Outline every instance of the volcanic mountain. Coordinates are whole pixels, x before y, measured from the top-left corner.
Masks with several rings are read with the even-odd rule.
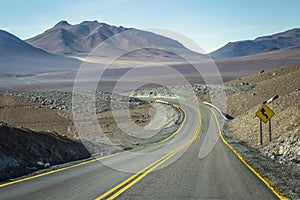
[[[236,41],[238,42],[230,42],[224,46],[217,50],[209,54],[214,58],[217,59],[222,59],[238,57],[256,54],[272,50],[276,50],[300,45],[300,28],[294,28],[294,29],[268,36],[259,37],[254,40]]]
[[[36,47],[55,54],[74,56],[87,56],[95,47],[99,47],[98,56],[113,56],[121,54],[128,54],[138,56],[142,53],[141,57],[147,56],[148,57],[161,55],[163,57],[173,57],[177,55],[190,55],[200,58],[208,58],[205,55],[191,51],[175,40],[154,33],[131,28],[125,28],[121,26],[117,27],[96,21],[85,21],[79,24],[73,25],[70,24],[66,21],[61,21],[50,29],[41,34],[27,40],[28,43]],[[145,50],[149,49],[145,55]],[[155,51],[156,48],[159,51]],[[164,52],[162,55],[162,49]],[[101,44],[100,47],[97,45]]]

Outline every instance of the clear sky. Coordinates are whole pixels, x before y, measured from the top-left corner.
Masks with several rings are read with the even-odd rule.
[[[230,41],[253,39],[259,36],[267,35],[286,30],[296,27],[300,27],[300,0],[0,0],[0,28],[10,32],[22,39],[26,39],[34,36],[53,26],[58,22],[66,19],[69,23],[74,24],[87,20],[96,20],[118,26],[130,27],[142,29],[147,28],[158,28],[171,30],[182,34],[190,38],[199,44],[205,51],[209,52],[218,48]]]

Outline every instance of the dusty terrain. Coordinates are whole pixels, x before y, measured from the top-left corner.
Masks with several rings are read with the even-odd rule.
[[[0,120],[8,124],[20,127],[24,127],[36,131],[45,131],[50,130],[59,134],[68,136],[69,138],[73,138],[73,133],[71,132],[72,124],[71,120],[62,116],[56,109],[51,109],[42,105],[39,103],[30,101],[26,99],[12,96],[0,96]]]
[[[295,66],[286,67],[260,73],[254,75],[230,82],[227,84],[235,84],[240,83],[256,85],[253,89],[240,93],[227,96],[228,97],[227,108],[227,114],[234,116],[235,119],[228,124],[228,129],[232,134],[235,137],[248,143],[254,147],[260,147],[259,140],[259,119],[255,115],[256,111],[261,107],[263,102],[275,95],[279,95],[279,98],[272,102],[267,104],[275,113],[272,119],[272,136],[274,140],[279,139],[283,139],[290,135],[300,135],[300,78],[299,80],[300,72],[300,65],[293,65]],[[268,124],[263,124],[263,142],[265,145],[269,144],[268,137]]]

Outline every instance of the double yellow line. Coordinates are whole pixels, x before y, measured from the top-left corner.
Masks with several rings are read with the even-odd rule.
[[[199,117],[199,121],[197,129],[192,139],[172,151],[156,161],[138,172],[133,175],[119,184],[103,194],[97,198],[95,199],[98,200],[105,199],[110,200],[114,199],[119,196],[123,193],[142,179],[155,169],[161,165],[177,153],[185,148],[189,145],[196,139],[200,132],[201,128],[202,118],[200,113],[199,110],[191,106],[194,109],[198,112]],[[183,110],[184,114],[186,114],[187,113]]]

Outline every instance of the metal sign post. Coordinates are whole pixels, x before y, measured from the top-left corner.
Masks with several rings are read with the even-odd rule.
[[[260,145],[264,144],[263,143],[262,130],[262,121],[260,118]]]
[[[269,140],[271,143],[272,139],[271,128],[271,118],[269,121]]]

